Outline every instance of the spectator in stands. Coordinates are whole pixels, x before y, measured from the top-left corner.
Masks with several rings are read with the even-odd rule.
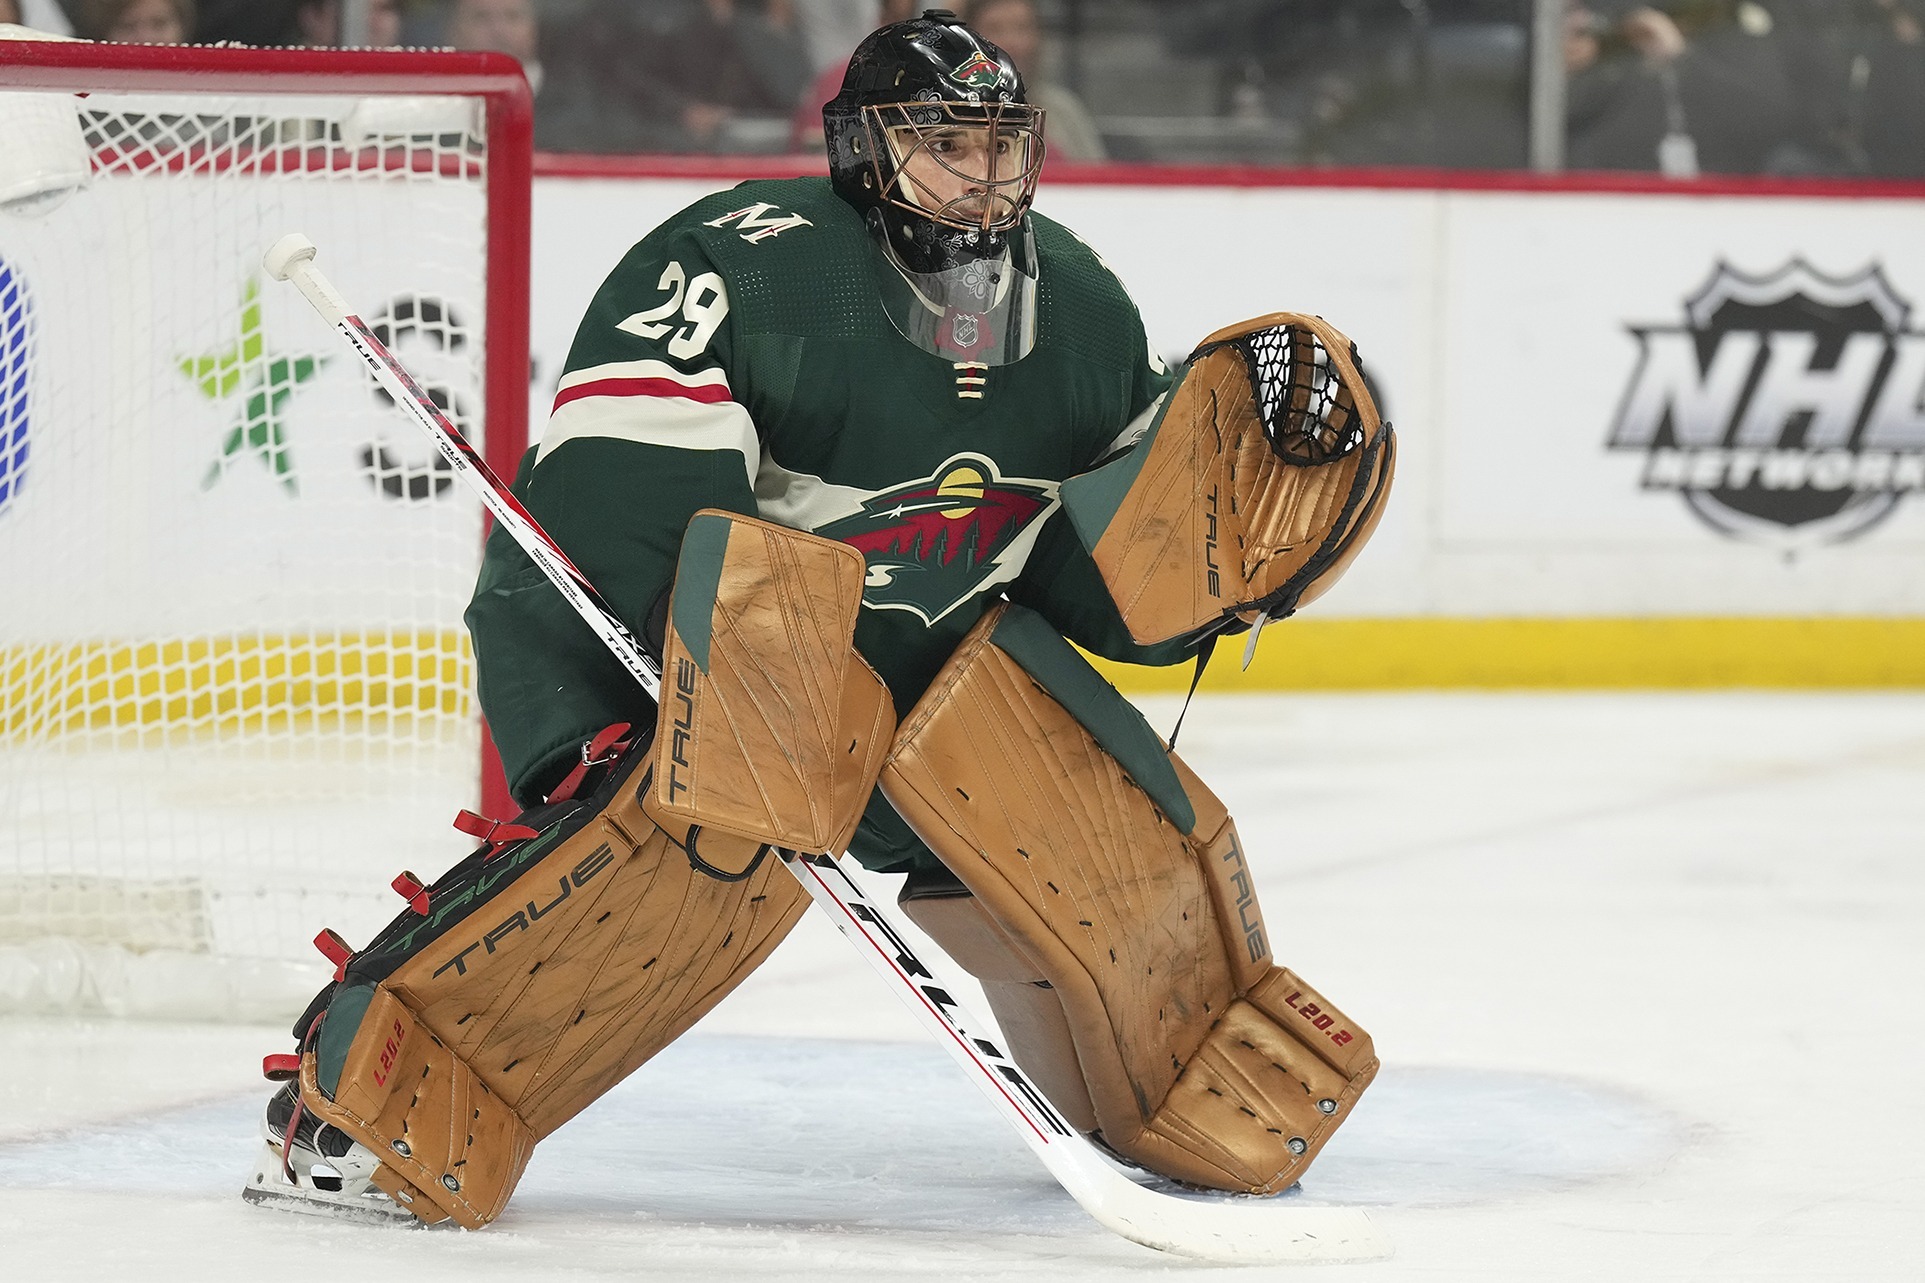
[[[73,35],[73,21],[59,0],[19,0],[19,21],[38,31],[49,31],[55,35]]]
[[[72,25],[61,5],[55,0],[0,0],[0,22],[21,26],[36,31],[59,35],[73,35]]]
[[[194,38],[199,42],[234,41],[250,45],[331,47],[341,45],[342,0],[202,0]],[[368,0],[368,46],[391,47],[401,43],[401,0]]]
[[[126,43],[169,44],[186,43],[194,29],[194,0],[80,0],[71,13],[77,34],[85,38]]]
[[[870,20],[861,33],[836,56],[821,65],[815,78],[797,99],[792,113],[789,143],[792,153],[820,153],[824,143],[822,109],[840,90],[846,69],[848,57],[861,37],[877,27],[907,20],[915,16],[921,8],[914,0],[885,0],[875,3],[869,5]]]
[[[1103,140],[1088,109],[1073,91],[1050,80],[1045,66],[1043,33],[1034,0],[975,0],[961,15],[974,31],[1009,54],[1026,81],[1030,102],[1045,109],[1045,144],[1047,157],[1075,161],[1100,161],[1108,157]]]
[[[448,8],[445,23],[445,39],[452,48],[467,50],[491,50],[510,54],[523,64],[532,85],[539,91],[542,78],[542,65],[538,55],[538,18],[532,0],[455,0]]]
[[[839,78],[845,68],[848,57],[860,40],[878,25],[876,0],[791,0],[798,29],[808,52],[812,73],[818,76],[832,69]]]
[[[676,115],[694,149],[738,150],[751,140],[731,141],[730,134],[742,135],[735,122],[758,117],[781,121],[806,87],[810,68],[807,52],[795,23],[790,0],[769,0],[758,6],[738,0],[704,0],[688,8],[677,25],[665,34],[677,55],[664,81],[681,101]]]
[[[1817,172],[1900,177],[1925,177],[1925,0],[1778,0],[1790,35],[1790,66]]]
[[[789,0],[652,0],[647,5],[625,0],[592,0],[556,42],[573,79],[595,86],[598,111],[614,113],[622,128],[636,133],[633,142],[620,150],[695,151],[775,151],[781,148],[787,132],[787,115],[807,82],[811,64]],[[601,121],[589,120],[585,125],[600,130]]]
[[[651,149],[642,122],[618,86],[610,69],[626,61],[648,61],[649,50],[620,44],[626,29],[610,30],[594,11],[558,37],[546,29],[532,0],[449,0],[441,12],[441,42],[458,49],[508,53],[521,63],[534,94],[535,145],[538,150],[614,153]]]
[[[1693,5],[1693,29],[1689,34],[1673,14],[1649,5],[1606,7],[1605,0],[1579,1],[1568,9],[1563,55],[1568,75],[1568,161],[1573,168],[1657,170],[1673,177],[1691,177],[1703,172],[1757,173],[1779,168],[1775,161],[1794,133],[1788,82],[1775,45],[1765,43],[1774,27],[1768,10],[1756,3]]]
[[[1847,139],[1857,141],[1856,170],[1884,177],[1925,177],[1925,6],[1910,0],[1873,0],[1862,8],[1863,64],[1855,61],[1847,81],[1850,92],[1846,117]]]
[[[293,18],[299,44],[310,46],[337,46],[343,43],[342,28],[342,0],[299,0],[294,7]],[[372,47],[392,47],[400,44],[401,16],[398,0],[367,0],[367,46]]]

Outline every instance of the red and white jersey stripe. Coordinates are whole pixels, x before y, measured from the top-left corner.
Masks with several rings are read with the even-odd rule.
[[[760,460],[760,445],[747,409],[734,401],[726,373],[718,367],[689,374],[657,359],[595,365],[567,373],[561,380],[551,416],[541,438],[537,464],[571,439],[601,437],[692,450],[731,449],[743,455],[746,471],[752,481]]]

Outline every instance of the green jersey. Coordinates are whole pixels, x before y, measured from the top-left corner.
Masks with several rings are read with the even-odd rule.
[[[856,642],[905,714],[970,627],[1003,594],[1034,609],[1084,648],[1117,660],[1169,664],[1189,655],[1189,644],[1136,647],[1059,506],[1058,486],[1129,440],[1170,382],[1124,289],[1094,254],[1062,226],[1032,213],[1040,273],[1035,348],[1014,364],[990,366],[942,358],[904,339],[879,303],[884,289],[902,287],[858,215],[820,179],[749,182],[701,200],[648,235],[621,260],[596,295],[575,338],[546,429],[523,462],[514,487],[521,500],[638,634],[665,595],[688,518],[705,506],[746,513],[853,544],[869,567]],[[654,708],[518,548],[498,530],[491,539],[468,619],[478,655],[481,700],[517,797],[539,797],[593,732],[614,721],[646,722]],[[902,867],[929,856],[878,798],[853,848],[870,868]]]

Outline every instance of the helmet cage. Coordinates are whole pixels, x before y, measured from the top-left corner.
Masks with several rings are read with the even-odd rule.
[[[1001,102],[981,104],[921,100],[864,106],[860,111],[869,146],[869,164],[880,201],[912,215],[951,228],[987,236],[1010,232],[1021,223],[1033,200],[1044,156],[1043,109],[1026,104]],[[971,173],[952,162],[935,146],[949,131],[988,131],[987,173]],[[919,197],[919,190],[907,170],[919,155],[925,156],[967,186],[963,194],[937,204]],[[1006,157],[999,144],[1007,140],[1012,144]]]

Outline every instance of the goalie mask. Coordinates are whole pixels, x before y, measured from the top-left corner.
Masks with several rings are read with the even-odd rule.
[[[920,18],[878,29],[853,54],[840,93],[823,108],[832,185],[861,215],[894,270],[881,281],[884,307],[901,334],[919,347],[951,361],[995,366],[1020,360],[1035,345],[1037,261],[1028,215],[1043,157],[1042,111],[1028,105],[1021,77],[1008,56],[943,10],[929,10]]]

